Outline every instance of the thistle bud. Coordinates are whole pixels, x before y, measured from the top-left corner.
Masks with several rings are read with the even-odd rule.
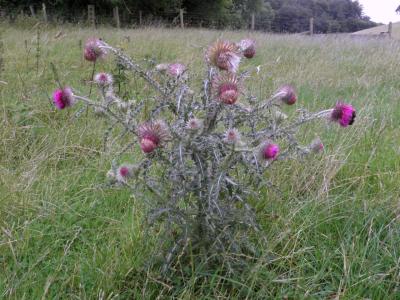
[[[224,135],[223,141],[228,144],[235,144],[239,142],[241,138],[240,132],[235,128],[231,128],[227,130]]]
[[[113,79],[112,75],[107,73],[102,72],[97,74],[96,74],[94,78],[94,81],[101,87],[111,86],[113,83]]]
[[[239,42],[238,45],[243,54],[243,56],[249,59],[253,57],[255,57],[254,56],[256,52],[255,45],[255,41],[251,39],[244,39]]]
[[[318,153],[323,151],[324,150],[324,146],[320,138],[316,138],[310,143],[309,147],[310,151],[315,152],[313,153]]]
[[[259,157],[264,160],[272,160],[276,159],[277,155],[278,155],[280,150],[278,145],[267,141],[263,143],[262,143],[260,148],[259,151]]]
[[[277,97],[284,103],[288,105],[293,105],[297,100],[297,96],[295,91],[293,87],[289,85],[285,85],[281,87],[276,94]]]
[[[187,130],[196,131],[200,130],[203,126],[203,121],[197,118],[192,118],[188,120],[186,124],[186,128]]]

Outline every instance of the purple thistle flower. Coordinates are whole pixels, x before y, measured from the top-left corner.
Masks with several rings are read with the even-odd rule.
[[[100,40],[96,38],[89,38],[85,44],[84,51],[84,58],[89,61],[94,62],[95,62],[100,58],[104,58],[106,54],[106,52],[103,48],[99,47],[104,43]]]
[[[236,75],[232,73],[224,73],[215,76],[212,81],[212,86],[213,92],[216,98],[223,103],[231,105],[237,102],[241,90],[241,86],[238,79]]]
[[[127,165],[121,165],[117,170],[116,179],[121,182],[125,182],[128,178],[132,176],[132,170],[131,166]]]
[[[346,127],[353,124],[356,117],[356,112],[352,105],[340,102],[338,102],[335,107],[334,107],[330,116],[332,121],[337,122],[343,127]]]
[[[57,109],[61,110],[67,107],[71,106],[75,103],[75,99],[72,91],[70,87],[66,87],[64,88],[55,90],[53,94],[53,102]]]
[[[109,86],[113,84],[113,79],[112,75],[107,73],[102,72],[95,75],[94,80],[100,87],[104,87]]]
[[[208,48],[206,52],[206,59],[208,63],[213,65],[219,68],[219,69],[235,73],[237,71],[240,61],[240,51],[238,46],[228,41],[218,41],[213,45]]]
[[[228,144],[235,144],[239,142],[241,138],[240,132],[235,128],[231,128],[227,130],[224,135],[223,141]]]
[[[274,160],[277,156],[278,155],[280,150],[278,145],[267,141],[263,143],[262,142],[259,152],[259,157],[265,160]]]
[[[162,120],[158,120],[153,122],[146,122],[139,126],[138,131],[139,142],[141,148],[144,153],[151,153],[157,148],[163,145],[169,138],[169,132],[166,124]]]

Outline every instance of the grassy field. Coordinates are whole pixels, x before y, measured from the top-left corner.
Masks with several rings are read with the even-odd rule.
[[[57,87],[49,64],[54,61],[62,82],[88,93],[89,87],[82,80],[90,78],[91,65],[83,61],[80,42],[91,36],[98,36],[113,44],[124,48],[135,58],[152,58],[162,62],[179,61],[187,65],[195,81],[204,74],[203,57],[204,47],[218,38],[238,40],[249,35],[245,32],[151,29],[131,30],[62,28],[41,28],[40,33],[40,52],[37,56],[37,29],[17,29],[0,25],[3,46],[4,69],[0,74],[0,267],[0,299],[150,299],[171,297],[187,299],[363,299],[400,299],[400,67],[400,43],[394,41],[358,40],[347,38],[286,36],[251,33],[258,43],[257,57],[241,66],[245,69],[261,65],[261,72],[246,83],[248,93],[267,96],[283,83],[290,83],[297,87],[299,94],[298,104],[285,110],[292,116],[299,107],[315,110],[331,107],[339,98],[352,103],[358,110],[358,117],[354,126],[344,129],[323,122],[305,127],[300,134],[306,144],[317,134],[323,138],[326,147],[325,154],[312,159],[277,164],[270,172],[271,179],[283,193],[283,198],[268,191],[253,204],[268,242],[260,244],[260,258],[235,275],[226,275],[219,268],[211,269],[190,264],[178,266],[175,278],[168,281],[161,278],[157,267],[147,268],[149,254],[156,247],[157,229],[146,235],[142,199],[131,197],[127,189],[110,189],[102,184],[116,149],[103,150],[103,133],[107,125],[90,111],[88,117],[74,118],[74,109],[64,112],[56,111],[51,103],[51,93]],[[133,89],[124,91],[144,98],[147,92],[132,79]],[[99,70],[113,71],[113,62],[111,58],[97,66]],[[127,158],[133,161],[140,153],[137,146],[128,153]]]

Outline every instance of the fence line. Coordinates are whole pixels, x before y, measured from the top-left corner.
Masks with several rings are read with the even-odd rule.
[[[14,22],[21,17],[30,17],[41,21],[45,23],[74,23],[94,27],[102,25],[113,26],[120,28],[147,26],[159,26],[183,28],[196,27],[239,29],[271,31],[272,32],[291,32],[284,25],[279,28],[274,27],[273,20],[259,17],[254,13],[249,14],[248,20],[240,18],[229,21],[227,25],[223,22],[216,19],[210,18],[201,14],[192,12],[188,12],[182,9],[175,11],[165,12],[159,16],[146,15],[140,10],[133,12],[127,9],[121,9],[117,5],[108,13],[103,11],[98,15],[95,5],[88,5],[87,9],[80,14],[60,14],[54,11],[49,10],[43,2],[41,8],[30,5],[24,9],[11,11],[0,7],[0,21]],[[301,20],[287,20],[281,23],[289,26],[295,23],[297,28],[308,29],[300,33],[312,35],[316,33],[315,21],[313,17],[309,18],[306,17]],[[381,36],[392,36],[392,25],[389,24],[387,32],[382,32]],[[41,14],[37,12],[41,10]]]

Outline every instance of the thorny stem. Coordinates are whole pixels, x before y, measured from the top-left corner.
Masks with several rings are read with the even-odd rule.
[[[136,133],[124,120],[119,117],[113,112],[111,111],[109,107],[91,100],[87,98],[82,96],[74,95],[76,99],[82,100],[84,102],[88,105],[91,106],[102,108],[104,112],[105,113],[111,117],[116,120],[123,125],[126,129],[127,130],[135,134],[136,136]]]
[[[60,89],[64,88],[63,87],[60,81],[58,73],[56,68],[53,62],[50,62],[51,69],[52,69],[55,80],[57,83]]]
[[[132,70],[137,73],[144,79],[160,93],[164,96],[167,97],[168,95],[166,91],[163,87],[161,87],[159,83],[152,78],[151,77],[147,72],[143,71],[139,65],[134,63],[131,59],[119,50],[115,48],[112,47],[106,43],[103,43],[105,44],[99,47],[109,50],[119,57],[123,62],[125,65],[127,69]]]
[[[270,137],[275,136],[279,133],[284,132],[286,132],[294,129],[304,124],[317,119],[321,119],[326,117],[334,110],[332,109],[328,109],[313,114],[311,115],[307,118],[302,119],[288,126],[281,129],[277,129],[274,133],[270,135]]]
[[[94,61],[93,63],[92,74],[91,72],[90,83],[90,88],[88,97],[91,97],[93,83],[94,75],[96,67],[96,61]]]

